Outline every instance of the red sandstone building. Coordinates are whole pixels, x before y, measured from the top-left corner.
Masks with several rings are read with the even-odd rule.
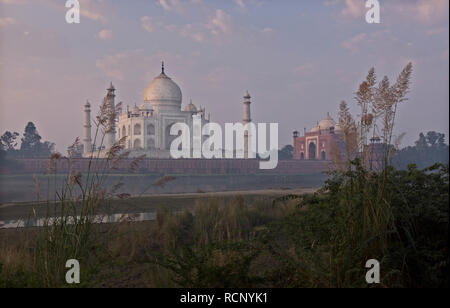
[[[309,131],[304,130],[304,136],[299,136],[298,130],[293,133],[294,159],[301,160],[331,160],[334,151],[338,150],[342,144],[342,128],[328,115],[314,127]]]

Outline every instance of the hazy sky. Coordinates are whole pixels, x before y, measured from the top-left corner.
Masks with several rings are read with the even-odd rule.
[[[61,152],[78,136],[82,135],[83,105],[88,98],[96,111],[110,81],[117,87],[117,100],[129,105],[140,104],[143,89],[160,71],[160,61],[165,60],[167,74],[180,85],[183,93],[183,107],[192,98],[194,104],[205,106],[213,121],[221,123],[242,121],[242,95],[247,89],[252,96],[252,117],[255,122],[280,122],[280,146],[291,143],[292,130],[312,127],[329,111],[335,119],[339,101],[346,100],[356,112],[353,94],[369,69],[374,65],[380,80],[385,75],[393,79],[410,60],[415,65],[410,100],[400,107],[396,133],[407,132],[403,145],[411,144],[421,131],[435,130],[448,134],[449,130],[449,31],[448,0],[381,0],[381,24],[366,24],[364,0],[266,0],[81,0],[81,24],[66,24],[65,0],[0,0],[0,131],[13,130],[22,133],[27,122],[33,121],[44,140],[54,141]]]

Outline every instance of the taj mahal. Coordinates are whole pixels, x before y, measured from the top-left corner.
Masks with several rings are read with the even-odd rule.
[[[88,101],[84,107],[84,124],[83,157],[89,157],[94,153],[100,153],[101,158],[105,156],[117,140],[125,138],[125,148],[129,153],[130,157],[144,156],[148,158],[170,158],[170,144],[177,137],[170,134],[171,126],[177,123],[185,123],[192,130],[194,122],[203,124],[210,123],[210,114],[206,115],[205,107],[196,107],[191,101],[182,109],[182,92],[180,88],[171,78],[166,75],[163,61],[160,74],[151,81],[145,88],[143,92],[143,100],[141,106],[128,107],[124,110],[119,109],[117,117],[109,121],[105,136],[104,147],[99,149],[93,144],[91,118],[91,106]],[[115,101],[115,88],[111,82],[104,100],[113,110],[116,106]],[[193,121],[194,118],[201,121]]]

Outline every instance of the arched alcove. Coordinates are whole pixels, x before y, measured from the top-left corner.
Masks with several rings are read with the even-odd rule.
[[[139,139],[135,139],[134,141],[133,148],[136,149],[141,149],[142,147],[141,140]]]
[[[148,124],[147,127],[147,135],[155,135],[155,128],[154,124]]]
[[[311,160],[315,160],[316,158],[316,144],[314,142],[310,142],[308,146],[308,158]]]
[[[141,135],[141,125],[139,124],[135,124],[134,127],[134,135]]]

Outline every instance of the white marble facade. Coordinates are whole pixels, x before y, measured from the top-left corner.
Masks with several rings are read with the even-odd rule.
[[[148,84],[144,91],[142,104],[131,108],[127,106],[125,111],[122,111],[114,123],[115,139],[116,141],[126,136],[126,149],[130,151],[130,157],[135,157],[143,155],[150,158],[170,158],[170,144],[177,136],[170,136],[170,129],[173,124],[182,122],[187,124],[192,132],[193,120],[193,115],[201,119],[202,126],[209,122],[209,114],[206,118],[204,108],[198,108],[190,102],[182,111],[182,93],[180,87],[170,78],[165,74],[163,62],[161,73]],[[92,148],[91,142],[90,105],[86,103],[85,108],[85,136],[83,140],[84,146],[84,157],[89,157],[92,153],[88,150]],[[114,107],[114,88],[111,84],[106,97],[110,99]],[[111,145],[106,143],[105,153]]]

